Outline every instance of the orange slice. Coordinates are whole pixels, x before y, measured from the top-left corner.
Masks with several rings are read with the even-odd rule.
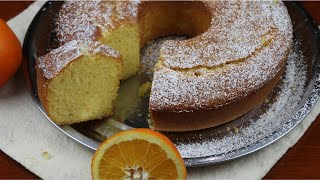
[[[140,128],[121,132],[114,135],[102,143],[94,154],[91,167],[93,179],[186,179],[186,168],[183,160],[172,142],[165,136],[157,132],[147,129]]]

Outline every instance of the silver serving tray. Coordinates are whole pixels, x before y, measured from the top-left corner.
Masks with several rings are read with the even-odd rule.
[[[197,166],[214,164],[230,160],[252,153],[269,145],[285,135],[289,132],[303,120],[315,104],[319,97],[320,91],[319,61],[320,39],[318,27],[314,21],[302,7],[298,2],[285,2],[293,22],[295,40],[295,52],[293,52],[289,60],[285,74],[282,80],[265,102],[240,118],[220,126],[197,131],[185,132],[161,132],[170,138],[176,145],[181,154],[184,159],[187,166]],[[148,98],[144,98],[138,101],[134,107],[134,111],[121,116],[113,117],[106,119],[77,124],[70,126],[59,126],[52,121],[47,115],[39,100],[37,93],[36,73],[35,64],[37,57],[46,54],[49,50],[57,47],[56,35],[54,31],[54,26],[53,22],[62,3],[63,2],[47,2],[36,15],[29,28],[24,41],[23,50],[24,56],[23,69],[28,88],[34,100],[41,111],[55,126],[68,136],[87,147],[95,150],[103,140],[107,138],[116,132],[137,127],[147,127],[146,121],[148,114],[147,106]],[[121,85],[122,93],[122,97],[129,96],[128,92],[133,91],[142,84],[150,79],[145,72],[122,83],[123,84],[135,84],[128,86]]]

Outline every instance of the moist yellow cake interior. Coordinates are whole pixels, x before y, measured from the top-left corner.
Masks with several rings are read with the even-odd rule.
[[[102,31],[103,38],[100,41],[105,44],[113,48],[118,51],[119,51],[122,56],[124,64],[124,69],[122,79],[126,79],[130,77],[138,72],[140,68],[140,56],[139,52],[140,48],[140,43],[139,45],[140,38],[138,26],[137,24],[125,24],[113,30],[109,31],[106,30]]]
[[[111,57],[107,57],[99,55],[87,55],[81,57],[73,62],[55,77],[50,82],[48,88],[48,104],[50,109],[51,115],[57,121],[58,125],[60,120],[64,121],[62,123],[68,122],[68,124],[84,121],[90,119],[94,119],[112,115],[113,107],[113,102],[116,98],[119,85],[119,78],[121,77],[122,69],[122,64],[118,59]]]

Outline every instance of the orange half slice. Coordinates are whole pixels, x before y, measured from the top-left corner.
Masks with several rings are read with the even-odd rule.
[[[186,179],[186,168],[183,160],[173,143],[165,136],[157,132],[147,129],[140,128],[121,132],[116,134],[105,141],[101,144],[95,153],[92,162],[92,178],[95,179]]]

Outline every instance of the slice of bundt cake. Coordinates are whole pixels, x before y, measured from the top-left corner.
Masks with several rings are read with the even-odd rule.
[[[72,40],[77,40],[83,43],[89,43],[93,41],[99,41],[113,48],[121,53],[124,65],[122,79],[126,79],[136,74],[140,69],[140,56],[139,52],[140,48],[140,34],[137,22],[137,15],[138,2],[132,1],[67,1],[62,5],[57,21],[57,33],[59,42],[63,44]]]
[[[51,119],[60,125],[69,124],[100,118],[112,115],[113,109],[113,104],[116,97],[123,69],[123,63],[119,53],[113,50],[108,46],[96,42],[86,46],[81,45],[78,41],[72,41],[37,59],[38,94],[43,106]]]

